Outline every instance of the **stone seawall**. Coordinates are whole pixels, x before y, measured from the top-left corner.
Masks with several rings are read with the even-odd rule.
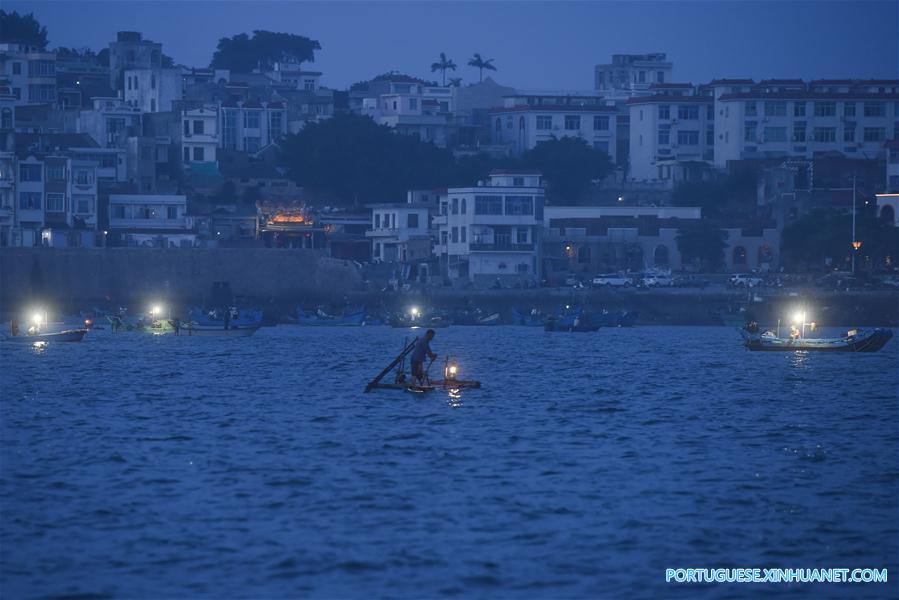
[[[2,248],[0,252],[0,309],[7,312],[30,300],[39,300],[74,309],[88,307],[105,300],[123,305],[141,306],[154,298],[179,303],[198,303],[208,298],[214,282],[228,282],[232,293],[265,302],[269,299],[305,301],[336,301],[361,284],[361,275],[353,262],[326,258],[313,251],[286,249],[190,249],[122,248],[88,249]]]

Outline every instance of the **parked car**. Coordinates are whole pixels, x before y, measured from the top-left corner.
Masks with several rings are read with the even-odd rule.
[[[734,274],[728,281],[728,287],[746,287],[751,288],[759,286],[763,284],[763,280],[759,277],[747,274]]]
[[[642,277],[641,285],[646,288],[659,287],[674,287],[674,280],[670,275],[662,274],[647,274]]]
[[[600,274],[594,277],[592,281],[593,286],[598,287],[629,287],[632,283],[630,278],[624,274],[616,273],[608,273],[606,274]]]

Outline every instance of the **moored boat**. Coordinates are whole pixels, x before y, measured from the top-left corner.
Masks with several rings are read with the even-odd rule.
[[[220,325],[215,326],[201,325],[190,323],[182,326],[178,333],[182,336],[217,337],[247,337],[253,335],[260,327],[260,325],[230,325],[227,327]]]
[[[831,351],[854,352],[875,352],[883,348],[892,337],[894,333],[889,329],[875,328],[873,329],[857,329],[849,330],[844,336],[837,338],[782,338],[769,331],[760,334],[751,332],[741,329],[745,348],[754,351]]]
[[[297,309],[297,320],[298,324],[306,326],[362,326],[365,320],[365,310],[359,310],[346,313],[342,315],[334,316],[325,314],[320,311],[315,315],[309,315],[301,309]]]
[[[80,342],[87,332],[87,329],[74,329],[51,333],[46,333],[26,334],[13,336],[4,333],[0,336],[0,340],[8,342],[32,344],[36,343],[55,342]]]

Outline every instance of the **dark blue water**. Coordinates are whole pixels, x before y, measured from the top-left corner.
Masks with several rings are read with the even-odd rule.
[[[895,339],[878,354],[751,353],[741,349],[737,332],[724,328],[633,328],[586,334],[549,333],[524,327],[439,329],[433,348],[458,357],[463,377],[481,379],[486,387],[457,396],[392,392],[361,393],[364,383],[400,349],[405,332],[388,328],[320,329],[277,327],[240,341],[93,332],[83,342],[36,349],[0,344],[2,355],[2,490],[2,596],[11,598],[56,595],[139,598],[415,597],[564,598],[629,597],[741,597],[761,592],[795,597],[896,597],[899,568],[899,345]],[[677,586],[663,582],[668,567],[887,567],[893,581],[887,585]]]

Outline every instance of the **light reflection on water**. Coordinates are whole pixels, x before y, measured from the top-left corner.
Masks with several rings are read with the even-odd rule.
[[[441,355],[453,354],[466,378],[482,381],[484,388],[415,394],[382,389],[363,395],[364,386],[396,353],[406,332],[385,327],[319,328],[278,327],[241,340],[91,332],[82,343],[33,348],[0,343],[0,496],[2,500],[0,571],[4,596],[251,597],[464,597],[543,598],[696,596],[697,589],[665,586],[664,568],[681,566],[871,566],[899,570],[899,535],[895,527],[899,493],[895,456],[899,454],[897,340],[877,354],[747,352],[736,333],[725,328],[613,328],[592,334],[547,333],[535,328],[451,328],[439,330],[431,347]],[[847,587],[814,587],[815,597],[846,596]],[[700,590],[708,598],[734,595],[737,588],[722,586]],[[790,595],[786,586],[764,590],[768,595]],[[867,598],[881,592],[861,585]]]

